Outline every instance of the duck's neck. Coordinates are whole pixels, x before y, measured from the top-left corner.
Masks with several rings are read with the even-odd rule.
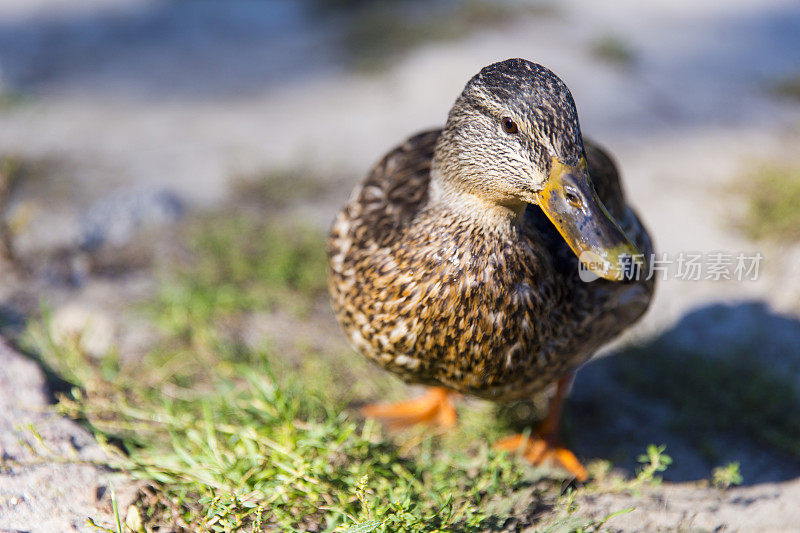
[[[433,169],[431,175],[428,204],[431,209],[447,209],[484,227],[503,230],[511,228],[519,224],[522,220],[527,204],[520,201],[501,202],[486,198],[463,188],[441,174],[437,169]]]

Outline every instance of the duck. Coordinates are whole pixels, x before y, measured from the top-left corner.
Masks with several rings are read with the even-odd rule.
[[[497,402],[510,402],[550,394],[549,409],[537,430],[503,438],[494,447],[521,454],[533,464],[559,466],[580,482],[587,479],[587,470],[559,438],[559,420],[575,371],[602,347],[636,322],[648,310],[656,278],[647,272],[653,250],[650,236],[624,194],[616,165],[604,149],[582,136],[574,98],[565,83],[547,67],[517,57],[486,66],[468,81],[450,110],[443,128],[416,134],[386,154],[355,189],[332,223],[327,244],[329,265],[328,286],[335,318],[354,349],[408,383],[428,386],[423,396],[398,403],[367,405],[361,412],[398,428],[421,423],[448,428],[456,424],[455,396],[469,395]]]

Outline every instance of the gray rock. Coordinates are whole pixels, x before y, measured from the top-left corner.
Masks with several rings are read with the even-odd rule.
[[[135,496],[136,487],[126,476],[96,465],[104,460],[105,454],[90,433],[71,420],[59,416],[52,411],[46,381],[41,368],[33,361],[14,351],[0,337],[0,531],[60,532],[75,531],[96,531],[86,522],[89,517],[106,526],[113,524],[109,489],[113,486],[123,515]],[[41,443],[34,437],[33,430],[41,436]]]

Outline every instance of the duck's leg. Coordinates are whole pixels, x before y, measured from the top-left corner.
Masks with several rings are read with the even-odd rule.
[[[585,481],[588,477],[588,473],[572,452],[564,447],[559,436],[559,426],[564,400],[574,375],[572,372],[558,381],[556,392],[550,402],[549,409],[545,419],[539,427],[536,434],[528,436],[520,434],[504,438],[494,444],[496,449],[522,453],[527,460],[535,465],[551,462],[558,464],[575,476],[578,481]]]
[[[451,399],[452,392],[443,387],[431,387],[421,397],[406,401],[388,404],[377,404],[365,406],[361,411],[364,416],[382,419],[392,428],[400,428],[422,423],[448,428],[455,426],[456,422],[456,412]]]

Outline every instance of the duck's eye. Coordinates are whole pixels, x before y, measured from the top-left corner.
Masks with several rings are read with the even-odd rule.
[[[513,134],[518,132],[518,127],[515,121],[509,117],[505,117],[501,119],[502,127],[506,133]]]

